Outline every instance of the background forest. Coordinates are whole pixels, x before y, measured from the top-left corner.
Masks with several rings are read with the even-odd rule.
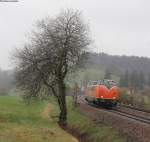
[[[150,58],[133,56],[122,56],[110,55],[103,53],[88,53],[88,59],[87,59],[83,68],[79,68],[76,73],[70,73],[66,80],[69,87],[72,87],[76,81],[80,86],[82,86],[90,80],[94,80],[103,79],[105,78],[110,79],[110,78],[116,81],[117,81],[121,88],[122,87],[129,87],[131,86],[139,89],[143,89],[145,87],[149,87],[150,85]],[[10,90],[14,88],[15,84],[14,75],[14,71],[12,70],[8,70],[6,71],[0,70],[0,93],[3,94],[7,94],[8,90]]]

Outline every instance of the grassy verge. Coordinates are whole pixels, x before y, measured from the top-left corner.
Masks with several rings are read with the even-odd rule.
[[[150,96],[144,94],[146,94],[149,92],[145,90],[145,92],[143,91],[144,93],[143,94],[140,92],[138,92],[134,94],[129,94],[129,91],[125,88],[121,88],[120,91],[120,103],[122,103],[128,105],[132,105],[134,107],[147,110],[150,110]]]
[[[52,119],[45,118],[43,115],[43,111],[46,107],[48,105],[48,101],[43,102],[39,101],[33,101],[32,104],[28,105],[28,106],[23,103],[20,97],[14,96],[0,96],[0,142],[76,142],[76,140],[70,135],[60,128],[57,123],[57,117],[54,116],[58,116],[59,110],[58,106],[54,98],[50,98],[51,108],[49,113]],[[108,126],[102,125],[102,124],[98,126],[96,125],[86,117],[80,114],[78,109],[74,110],[72,108],[72,102],[70,97],[67,98],[68,108],[68,123],[70,127],[71,128],[77,132],[79,132],[80,136],[85,136],[86,138],[86,142],[100,142],[98,141],[105,142],[122,142],[123,140],[115,130]]]
[[[85,137],[86,142],[122,142],[124,141],[122,137],[120,136],[119,135],[117,131],[112,128],[112,127],[101,124],[97,125],[95,124],[89,119],[80,113],[78,109],[74,110],[72,108],[72,98],[70,97],[67,98],[68,110],[68,121],[69,127],[74,134],[74,130],[75,131],[82,137]],[[59,111],[58,108],[56,101],[52,100],[51,101],[55,109],[53,109],[53,113],[50,115],[57,115]]]
[[[75,141],[72,136],[67,133],[59,127],[57,123],[49,120],[50,119],[45,118],[42,113],[44,108],[47,106],[48,102],[44,102],[36,101],[31,103],[33,104],[26,106],[22,101],[20,97],[14,96],[0,96],[0,142],[61,142],[75,142]]]

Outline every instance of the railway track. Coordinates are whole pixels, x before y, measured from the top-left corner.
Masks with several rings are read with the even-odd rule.
[[[150,112],[148,111],[144,111],[141,109],[134,109],[133,107],[129,107],[119,106],[115,108],[111,109],[106,109],[99,106],[95,104],[91,103],[86,103],[89,105],[98,109],[98,111],[101,111],[110,112],[114,114],[120,115],[120,116],[128,118],[134,120],[144,123],[149,124],[150,126]],[[80,101],[84,103],[87,102],[83,99],[85,98],[83,98],[82,97]],[[131,111],[131,108],[133,112],[134,110],[134,113],[129,111],[128,109],[130,109]],[[122,110],[125,108],[127,110]],[[145,114],[145,115],[143,114],[144,112]]]
[[[81,113],[82,113],[88,117],[96,123],[99,124],[99,123],[103,123],[111,126],[114,128],[119,130],[119,133],[127,138],[126,140],[128,141],[137,142],[150,142],[150,134],[149,136],[150,128],[150,117],[148,117],[146,116],[148,115],[150,116],[150,113],[146,113],[141,110],[130,109],[126,108],[125,113],[124,110],[120,108],[120,110],[108,109],[103,108],[95,105],[94,104],[90,104],[88,105],[83,96],[80,96],[78,99],[78,103],[80,103],[80,105],[79,105]],[[133,111],[134,113],[131,112]],[[145,113],[144,115],[142,114]],[[124,108],[123,106],[122,108]],[[137,112],[139,113],[136,113]]]
[[[123,111],[112,109],[114,110],[108,110],[108,111],[122,116],[128,118],[138,121],[148,124],[150,124],[150,118],[144,117],[146,116],[141,116],[133,114],[126,112],[121,112]]]
[[[119,104],[118,106],[127,108],[139,111],[139,112],[143,112],[148,113],[150,114],[150,110],[146,110],[144,109],[131,106],[122,104],[121,105]]]
[[[144,123],[149,124],[150,126],[150,118],[145,117],[147,116],[142,116],[134,114],[129,113],[131,112],[126,112],[115,108],[111,109],[106,109],[98,106],[94,104],[89,103],[87,104],[93,107],[96,107],[98,110],[99,111],[111,112],[111,113],[119,115],[123,117],[124,117],[134,120]]]
[[[131,107],[126,107],[117,105],[117,107],[113,108],[116,110],[124,112],[124,111],[130,114],[135,113],[133,114],[138,115],[142,117],[143,116],[144,116],[149,119],[150,119],[150,112],[148,111],[147,111],[140,109],[136,109],[133,107],[129,108]]]

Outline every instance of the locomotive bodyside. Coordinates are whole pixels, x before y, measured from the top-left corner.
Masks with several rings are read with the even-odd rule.
[[[105,106],[112,107],[117,105],[119,91],[117,86],[115,85],[114,85],[109,88],[105,85],[101,83],[101,84],[98,83],[94,85],[90,85],[86,88],[85,93],[85,98],[88,102],[95,103],[95,104]]]

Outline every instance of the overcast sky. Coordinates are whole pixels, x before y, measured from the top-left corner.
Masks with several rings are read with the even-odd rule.
[[[21,47],[26,38],[25,37],[27,33],[31,31],[32,27],[36,20],[43,18],[48,15],[52,16],[58,14],[61,9],[71,8],[76,9],[82,11],[84,17],[90,26],[92,37],[94,41],[93,45],[95,52],[105,52],[109,54],[118,55],[128,55],[145,56],[150,57],[150,0],[20,0],[16,3],[8,3],[0,2],[0,68],[5,69],[9,69],[13,67],[11,64],[10,54],[15,47]]]

